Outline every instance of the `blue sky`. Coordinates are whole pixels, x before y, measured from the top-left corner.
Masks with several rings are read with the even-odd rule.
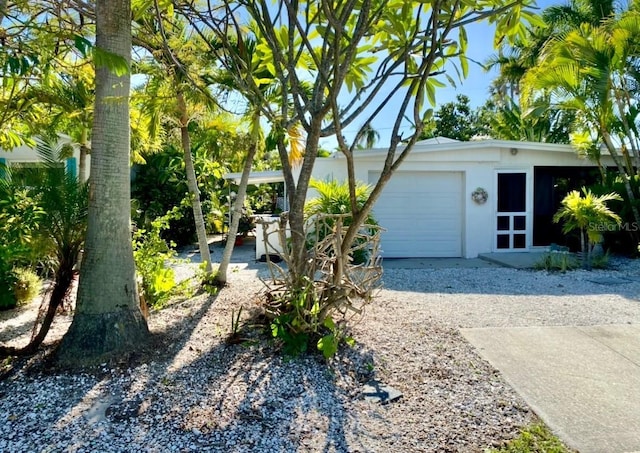
[[[440,105],[454,100],[458,94],[465,94],[470,98],[472,107],[477,107],[483,104],[487,99],[491,82],[496,75],[495,71],[487,72],[477,64],[469,63],[469,76],[455,87],[440,88],[436,93],[436,104]],[[486,23],[480,23],[467,26],[467,34],[469,43],[467,55],[472,60],[483,64],[488,58],[496,52],[493,46],[494,28]],[[389,142],[393,120],[395,120],[394,103],[392,102],[384,109],[389,113],[385,116],[384,110],[373,123],[373,127],[378,131],[381,137],[376,146],[385,147]],[[564,0],[537,0],[538,7],[543,9],[550,5],[568,3]],[[337,144],[334,138],[321,139],[321,146],[326,149],[333,150]],[[361,124],[357,122],[347,128],[345,132],[348,138],[357,131]],[[408,122],[404,130],[406,135],[410,130]],[[450,75],[455,79],[455,72],[451,71]]]

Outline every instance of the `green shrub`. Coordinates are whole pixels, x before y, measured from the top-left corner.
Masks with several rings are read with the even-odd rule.
[[[11,290],[15,285],[17,281],[17,277],[12,269],[7,269],[6,265],[0,262],[0,310],[5,310],[15,308],[17,304],[15,293]]]
[[[10,173],[6,173],[6,179],[0,178],[0,235],[1,239],[0,244],[0,309],[12,309],[18,304],[13,289],[18,279],[14,267],[20,264],[26,264],[33,254],[33,240],[39,227],[39,223],[43,215],[43,211],[38,204],[38,200],[30,194],[28,190],[11,184]]]
[[[328,181],[323,181],[312,179],[309,185],[310,188],[317,191],[318,196],[308,201],[305,206],[305,216],[308,218],[318,214],[351,214],[351,206],[349,188],[347,182],[339,182],[334,180]],[[320,241],[326,237],[332,230],[334,226],[334,222],[329,218],[324,226],[318,231],[309,236],[308,240],[310,249],[316,241]],[[360,209],[368,199],[371,188],[369,185],[362,183],[357,183],[355,190],[357,208]],[[369,255],[366,247],[358,247],[360,239],[356,239],[352,256],[354,264],[362,264],[367,262]],[[365,221],[365,224],[373,225],[377,225],[377,222],[371,213]],[[350,215],[343,218],[343,224],[346,228],[351,225],[351,217]]]
[[[17,268],[15,271],[16,281],[14,284],[14,293],[17,304],[24,304],[29,302],[39,295],[42,287],[42,282],[38,275],[30,269],[24,268]]]
[[[545,252],[540,260],[535,264],[535,268],[541,270],[567,272],[565,271],[576,269],[578,265],[576,258],[569,251],[563,250],[552,250],[548,252]]]
[[[162,238],[169,242],[173,242],[180,246],[192,243],[196,238],[195,224],[192,207],[189,199],[183,152],[180,148],[171,145],[161,151],[146,157],[146,164],[133,166],[135,175],[132,185],[132,197],[136,202],[136,210],[133,214],[134,221],[138,224],[145,224],[175,208],[179,209],[181,214],[170,219],[168,228],[162,230]],[[225,183],[222,177],[223,170],[218,163],[206,158],[204,150],[195,147],[192,151],[198,179],[202,210],[209,230],[217,229],[223,225],[226,213],[220,199],[226,197],[228,191],[223,189]]]
[[[217,283],[215,278],[217,273],[217,268],[212,272],[207,272],[206,265],[206,261],[200,264],[196,273],[196,279],[202,289],[212,296],[217,294],[219,290],[219,286]]]
[[[271,333],[273,337],[282,341],[284,354],[294,356],[307,352],[310,343],[315,343],[317,350],[321,351],[325,358],[330,358],[336,353],[339,345],[342,341],[351,346],[355,343],[353,339],[345,334],[346,326],[345,322],[338,322],[334,321],[330,307],[319,297],[313,282],[305,277],[306,284],[296,295],[286,291],[281,293],[279,298],[272,301],[270,306],[281,308],[272,312],[276,315],[270,325]]]
[[[173,210],[151,222],[148,229],[137,229],[133,235],[133,250],[136,267],[140,281],[141,290],[148,304],[157,308],[166,303],[175,293],[177,287],[174,270],[166,266],[167,262],[173,260],[176,254],[172,247],[173,243],[168,244],[161,236],[161,232],[168,228],[170,220],[180,215],[178,209],[174,208]]]

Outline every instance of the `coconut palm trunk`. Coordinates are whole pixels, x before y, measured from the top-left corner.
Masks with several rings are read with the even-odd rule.
[[[130,141],[129,108],[130,73],[113,69],[125,63],[130,68],[131,44],[131,0],[97,0],[96,5],[96,48],[111,59],[110,67],[101,62],[96,69],[96,93],[92,139],[91,177],[88,216],[88,227],[74,319],[58,350],[58,363],[69,366],[80,366],[97,363],[137,349],[148,337],[148,328],[139,308],[130,227]]]
[[[185,170],[187,178],[187,183],[191,201],[200,253],[202,262],[206,263],[206,273],[212,273],[212,267],[210,253],[200,198],[200,193],[197,184],[197,182],[191,149],[190,138],[188,130],[188,125],[189,119],[185,100],[182,92],[178,90],[177,97],[177,101],[180,120],[181,141],[183,149],[185,164]]]

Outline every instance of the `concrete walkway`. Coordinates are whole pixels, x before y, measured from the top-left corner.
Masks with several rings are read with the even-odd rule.
[[[463,335],[478,349],[479,353],[495,367],[552,430],[571,447],[582,453],[640,452],[640,324],[578,327],[462,328]]]
[[[546,252],[544,251],[530,251],[528,252],[513,252],[491,253],[484,253],[479,255],[480,259],[496,264],[503,267],[518,269],[531,269],[541,262]]]

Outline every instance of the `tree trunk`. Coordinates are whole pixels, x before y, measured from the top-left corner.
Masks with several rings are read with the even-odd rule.
[[[86,159],[88,152],[88,148],[81,144],[79,152],[79,172],[78,174],[79,182],[83,183],[87,181],[86,172]]]
[[[623,165],[620,161],[620,157],[617,153],[615,146],[609,134],[606,130],[602,130],[602,134],[606,146],[618,170],[618,172],[623,181],[626,193],[628,197],[631,210],[635,221],[640,225],[640,212],[635,204],[636,198],[630,183],[629,175],[626,172]]]
[[[56,273],[54,282],[54,286],[47,304],[47,309],[43,318],[41,326],[28,344],[22,348],[0,347],[0,357],[10,356],[11,355],[22,356],[31,355],[35,353],[46,337],[49,331],[58,308],[61,306],[65,298],[69,293],[73,279],[73,263],[61,263],[61,266]],[[39,315],[33,328],[35,329],[39,321]]]
[[[305,154],[301,167],[297,182],[294,188],[286,187],[291,194],[290,198],[289,223],[291,234],[291,253],[292,265],[289,271],[293,281],[299,281],[306,276],[305,270],[307,266],[306,232],[304,230],[304,206],[306,202],[306,196],[314,165],[317,156],[321,125],[321,120],[316,118],[311,125],[311,129],[308,134],[306,139]]]
[[[245,201],[248,183],[253,161],[257,151],[258,143],[254,140],[251,144],[246,158],[236,199],[233,205],[231,221],[229,228],[227,240],[216,276],[215,280],[220,285],[225,285],[227,281],[228,266],[229,266],[242,213],[242,209]]]
[[[87,130],[83,126],[80,143],[79,154],[79,171],[78,175],[79,183],[83,183],[87,181],[86,170],[86,159],[89,151],[88,144]]]
[[[7,0],[0,0],[0,21],[1,21],[5,18],[7,11]]]
[[[57,358],[59,363],[66,366],[81,366],[97,364],[136,349],[148,338],[148,327],[139,309],[130,228],[130,140],[129,105],[130,73],[118,76],[104,64],[96,67],[96,91],[92,140],[91,176],[88,215],[88,227],[74,319],[58,350]],[[130,65],[131,43],[131,0],[97,0],[96,5],[96,47],[105,53],[120,56]]]
[[[212,266],[204,219],[201,204],[199,191],[193,162],[193,158],[190,145],[190,138],[188,130],[188,115],[184,96],[182,92],[178,89],[177,96],[178,109],[180,117],[180,125],[182,146],[183,148],[188,189],[190,194],[193,213],[200,254],[202,262],[206,263],[206,271],[209,275],[212,271]]]
[[[588,246],[586,240],[585,242],[586,231],[583,229],[580,230],[581,252],[582,252],[581,263],[583,269],[587,269],[587,248]]]

